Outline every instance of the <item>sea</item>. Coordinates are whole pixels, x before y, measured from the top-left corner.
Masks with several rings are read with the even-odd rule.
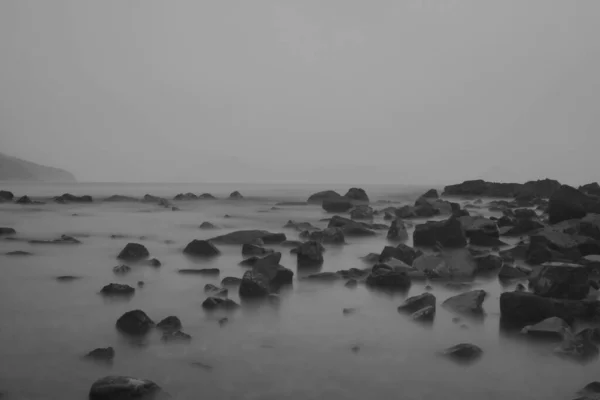
[[[298,232],[283,226],[290,220],[326,227],[328,214],[318,205],[275,205],[282,202],[304,202],[311,193],[331,189],[345,194],[349,185],[80,183],[64,184],[3,182],[0,188],[46,202],[33,205],[0,204],[0,227],[12,227],[22,239],[55,239],[66,233],[82,241],[79,245],[31,244],[24,240],[0,240],[0,391],[5,399],[33,400],[60,399],[87,399],[92,382],[107,375],[124,375],[153,380],[175,399],[248,400],[368,399],[555,400],[573,399],[577,390],[600,377],[597,360],[584,365],[558,357],[553,350],[559,343],[534,341],[517,332],[504,332],[500,325],[499,297],[502,292],[515,289],[516,282],[502,284],[495,276],[479,277],[468,283],[472,289],[486,289],[485,317],[475,320],[456,315],[440,306],[444,300],[461,292],[440,282],[414,282],[407,292],[390,292],[371,289],[361,284],[353,290],[344,286],[344,281],[324,283],[304,279],[308,273],[369,267],[361,258],[370,253],[380,253],[388,243],[385,230],[370,238],[349,238],[344,246],[327,246],[324,263],[319,270],[298,268],[289,247],[267,246],[283,253],[281,264],[295,271],[294,285],[281,291],[279,303],[247,303],[240,300],[236,290],[229,290],[229,297],[242,305],[237,310],[208,312],[202,308],[205,284],[218,284],[225,276],[241,277],[248,268],[237,265],[243,259],[240,246],[217,245],[222,254],[211,260],[192,260],[181,252],[188,242],[244,229],[259,229],[285,233],[290,240],[298,240]],[[172,315],[179,317],[192,340],[184,343],[163,342],[157,331],[141,339],[126,337],[115,329],[115,321],[125,312],[137,309],[145,311],[155,322]],[[367,192],[375,209],[409,204],[430,187],[398,185],[361,185]],[[433,325],[418,324],[396,310],[408,297],[424,293],[428,283],[437,299],[437,311]],[[102,202],[103,198],[116,194],[139,197],[148,194],[172,199],[177,193],[212,193],[218,200],[172,202],[180,211],[140,202],[122,203]],[[115,257],[128,242],[143,243],[162,266],[133,265],[130,274],[115,275],[112,268],[122,263]],[[471,343],[483,348],[483,355],[474,365],[457,364],[440,355],[441,350],[460,343]],[[133,297],[107,298],[98,293],[108,283],[125,283],[137,288]],[[94,362],[82,357],[94,348],[113,346],[116,353],[113,362]],[[57,204],[49,199],[64,193],[94,196],[93,204]],[[220,268],[219,277],[179,274],[179,268]],[[55,278],[68,274],[82,278],[64,283]],[[31,251],[32,256],[6,256],[11,251]],[[226,199],[235,189],[243,194],[243,200]],[[205,220],[217,226],[215,230],[198,229]],[[498,215],[483,208],[474,213]],[[355,308],[355,313],[343,314],[343,308]],[[218,321],[226,316],[230,322],[221,326]],[[378,216],[374,222],[390,224]]]

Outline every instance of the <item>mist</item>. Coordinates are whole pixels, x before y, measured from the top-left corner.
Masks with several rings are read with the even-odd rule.
[[[261,0],[254,1],[68,0],[5,0],[0,3],[0,150],[8,154],[69,170],[81,181],[208,182],[303,182],[441,184],[477,178],[502,181],[521,181],[549,177],[575,185],[597,180],[600,115],[600,24],[600,2],[590,0],[416,1],[301,1]]]

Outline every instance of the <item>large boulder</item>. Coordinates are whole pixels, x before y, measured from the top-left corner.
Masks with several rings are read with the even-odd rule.
[[[176,331],[182,329],[182,324],[180,319],[176,316],[168,316],[159,322],[156,326],[158,328],[164,331]]]
[[[469,250],[465,248],[460,249],[445,249],[441,252],[440,256],[443,262],[434,270],[437,276],[446,279],[471,278],[475,275],[478,269],[478,266],[476,261]]]
[[[62,195],[54,198],[54,201],[60,203],[75,202],[86,203],[93,202],[93,201],[92,197],[88,195],[78,196],[73,195],[68,193],[66,193]]]
[[[251,255],[260,256],[264,256],[268,254],[275,252],[271,249],[267,249],[263,247],[257,245],[251,244],[247,244],[247,243],[242,245],[242,255],[247,256],[253,256]]]
[[[127,334],[134,335],[143,335],[149,332],[155,325],[153,321],[148,317],[146,313],[141,310],[135,310],[124,313],[117,321],[116,324],[117,329],[122,332]]]
[[[272,291],[276,290],[282,285],[291,283],[294,275],[292,271],[280,265],[281,253],[273,253],[255,262],[252,270],[245,273],[240,283],[239,292],[240,297],[263,297],[269,295]]]
[[[583,256],[591,254],[600,254],[600,242],[594,239],[581,235],[565,233],[566,232],[556,229],[549,228],[541,230],[530,236],[530,243],[527,252],[527,262],[531,264],[539,264],[550,261],[561,261],[566,260],[577,261]]]
[[[174,196],[174,200],[179,201],[187,201],[198,200],[198,196],[193,193],[189,192],[190,193],[181,193]]]
[[[562,319],[558,317],[552,317],[545,319],[538,323],[531,325],[525,326],[521,332],[532,336],[545,337],[549,337],[557,339],[562,339],[564,331],[570,329],[569,325]]]
[[[1,190],[0,191],[0,202],[3,201],[13,201],[14,197],[15,197],[13,193],[9,191]]]
[[[510,228],[503,230],[502,235],[505,236],[519,236],[532,233],[534,231],[544,228],[544,225],[536,219],[528,219],[522,218],[512,219],[506,216],[499,219],[498,224],[500,226],[505,226]]]
[[[342,228],[331,227],[325,229],[321,231],[316,231],[310,232],[308,236],[309,240],[316,241],[327,244],[345,244],[345,238],[344,233]]]
[[[568,185],[562,185],[559,190],[555,191],[549,200],[548,212],[550,224],[554,224],[571,219],[583,218],[588,212],[600,212],[600,202],[597,200]]]
[[[320,229],[307,222],[296,222],[292,220],[289,220],[284,226],[284,228],[290,228],[294,229],[299,232],[308,231],[310,232],[315,231]]]
[[[369,202],[369,198],[366,193],[362,188],[350,188],[346,194],[345,193],[344,197],[353,201],[368,203]]]
[[[307,241],[297,248],[297,263],[298,267],[311,266],[315,266],[320,265],[324,262],[323,253],[324,249],[320,242],[313,241]]]
[[[332,217],[328,224],[328,227],[332,227],[341,228],[344,235],[347,236],[373,236],[377,234],[373,230],[369,228],[370,225],[345,218],[335,215],[337,216]]]
[[[307,202],[310,203],[316,203],[320,204],[325,200],[338,200],[342,198],[342,196],[338,193],[334,191],[330,190],[326,191],[323,191],[313,194],[308,198]]]
[[[149,380],[124,376],[108,376],[95,381],[92,385],[89,394],[89,400],[153,400],[166,399],[168,397],[157,384]]]
[[[420,246],[431,247],[439,245],[443,247],[463,247],[467,244],[465,235],[460,221],[455,218],[451,218],[444,221],[430,221],[424,224],[417,225],[413,234],[413,241],[415,246]]]
[[[407,299],[404,304],[398,307],[398,311],[400,312],[412,314],[426,307],[430,307],[430,306],[435,308],[436,304],[436,298],[433,294],[429,293],[423,293],[423,294],[416,296],[411,297]]]
[[[411,280],[408,274],[400,269],[396,269],[389,267],[385,268],[379,264],[374,266],[371,273],[366,277],[366,284],[373,287],[377,287],[395,289],[408,289],[411,284]]]
[[[128,261],[135,261],[147,258],[150,255],[147,249],[144,245],[137,243],[128,243],[119,254],[116,258]]]
[[[586,184],[579,187],[578,190],[584,193],[589,195],[600,196],[600,186],[597,181],[592,183]]]
[[[584,236],[590,237],[597,240],[600,240],[600,214],[590,213],[585,216],[579,223],[578,229],[580,234]]]
[[[126,284],[111,283],[106,285],[101,289],[100,293],[107,296],[119,296],[117,295],[128,296],[134,294],[135,290],[136,289]]]
[[[469,244],[473,246],[484,247],[498,247],[507,246],[507,244],[494,236],[490,236],[482,232],[477,231],[470,234],[469,237]]]
[[[353,204],[349,199],[339,198],[341,199],[327,200],[323,200],[322,204],[322,208],[327,212],[331,213],[346,212],[353,208]]]
[[[16,230],[14,228],[4,227],[0,227],[0,236],[3,236],[12,235],[16,234]]]
[[[373,219],[374,213],[373,209],[370,207],[366,205],[359,205],[352,209],[350,212],[351,219],[355,220],[358,219]]]
[[[459,184],[445,186],[443,194],[447,196],[476,196],[499,197],[513,197],[519,193],[522,189],[523,185],[516,183],[505,183],[487,182],[483,180],[469,180]]]
[[[234,191],[229,195],[229,199],[238,200],[242,199],[244,198],[240,192],[238,191]]]
[[[451,297],[442,303],[443,306],[455,312],[470,315],[483,315],[483,310],[482,305],[487,293],[483,290],[474,290]]]
[[[387,234],[387,239],[395,241],[404,241],[408,240],[408,233],[407,228],[404,222],[400,219],[395,219],[391,224]]]
[[[536,294],[545,297],[572,299],[582,299],[586,297],[589,291],[589,270],[582,265],[574,264],[550,262],[542,264],[542,268],[531,280],[532,291]]]
[[[381,253],[379,258],[382,262],[390,258],[395,258],[404,262],[407,264],[412,266],[415,259],[424,254],[419,250],[413,248],[404,244],[400,244],[395,247],[390,246],[386,246]]]
[[[227,298],[215,297],[209,297],[202,303],[202,307],[209,310],[222,309],[229,310],[234,309],[240,307],[236,302],[232,300]]]
[[[438,191],[435,189],[431,189],[421,196],[422,198],[431,199],[438,199],[439,197]]]
[[[475,361],[481,357],[484,351],[479,347],[475,345],[466,343],[461,343],[451,347],[443,351],[442,354],[450,359],[459,363],[470,363]]]
[[[219,255],[220,251],[210,242],[205,240],[193,240],[187,245],[183,251],[186,254],[198,257],[213,257]]]
[[[241,230],[215,237],[210,239],[210,242],[225,244],[240,245],[247,244],[254,244],[258,239],[262,240],[264,244],[278,244],[283,242],[287,239],[284,233],[273,233],[261,230]]]
[[[464,216],[458,218],[462,226],[466,236],[469,237],[474,234],[479,233],[492,237],[499,237],[499,231],[496,222],[487,218],[481,217]]]

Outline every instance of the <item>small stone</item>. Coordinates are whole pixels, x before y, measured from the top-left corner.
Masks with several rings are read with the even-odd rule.
[[[357,280],[353,279],[351,279],[347,281],[344,286],[348,288],[354,288],[356,287],[358,283]]]
[[[226,317],[219,319],[219,321],[218,322],[220,326],[223,326],[229,322],[229,319]]]
[[[175,331],[168,331],[163,333],[161,340],[165,342],[178,341],[190,341],[192,337],[190,335],[183,332],[179,330]]]
[[[144,284],[146,284],[142,281],[138,281],[137,284],[138,287],[140,288],[144,287]]]
[[[107,400],[120,399],[124,400],[137,398],[142,399],[158,398],[159,393],[164,393],[160,387],[155,383],[149,380],[142,379],[124,376],[108,376],[95,381],[90,389],[89,396],[89,400]]]
[[[209,297],[202,303],[202,307],[209,310],[222,309],[234,309],[240,307],[237,303],[230,299],[225,299],[217,297]]]
[[[135,288],[125,284],[112,283],[103,287],[100,292],[105,295],[131,295],[135,292]]]
[[[117,258],[119,259],[133,261],[139,260],[148,257],[149,253],[145,246],[138,243],[128,243],[125,247],[119,254]]]
[[[181,329],[182,328],[182,324],[179,318],[175,316],[169,316],[164,319],[157,324],[157,328],[158,328],[164,331],[176,331]]]
[[[126,265],[125,265],[114,266],[113,271],[114,273],[119,275],[123,275],[130,272],[132,268]]]
[[[109,361],[113,359],[115,355],[115,351],[112,347],[109,347],[105,348],[98,348],[93,350],[86,355],[85,354],[85,358],[101,361]]]
[[[483,350],[477,346],[472,344],[462,343],[451,347],[443,351],[442,354],[447,357],[455,361],[463,363],[469,363],[474,361],[481,357],[483,353]]]

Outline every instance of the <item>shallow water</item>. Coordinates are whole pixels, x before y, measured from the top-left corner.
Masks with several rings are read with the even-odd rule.
[[[130,375],[154,380],[177,399],[362,399],[366,397],[414,399],[565,399],[597,377],[597,361],[583,366],[556,357],[552,351],[556,343],[537,343],[500,332],[498,297],[503,290],[514,290],[514,284],[503,288],[495,278],[479,278],[473,286],[490,292],[483,306],[487,315],[482,321],[452,322],[454,315],[438,306],[455,292],[433,283],[438,305],[435,321],[431,327],[415,324],[396,310],[404,298],[424,292],[425,283],[415,282],[406,294],[370,290],[361,284],[355,289],[344,288],[344,282],[318,283],[295,279],[293,286],[281,292],[281,304],[243,303],[238,311],[209,313],[202,309],[205,283],[217,284],[226,276],[241,277],[246,269],[237,264],[242,258],[239,246],[218,246],[223,254],[212,261],[190,260],[180,250],[192,239],[205,239],[238,229],[263,229],[286,233],[289,239],[297,239],[297,232],[281,227],[290,219],[326,226],[318,220],[327,216],[318,206],[285,206],[278,210],[269,210],[279,200],[303,201],[311,193],[326,188],[314,186],[246,185],[128,185],[116,184],[27,185],[5,184],[1,188],[39,197],[70,193],[100,197],[115,194],[172,196],[181,192],[211,192],[222,197],[237,189],[250,198],[242,201],[178,202],[179,213],[143,203],[19,206],[0,203],[0,225],[17,228],[19,237],[52,239],[63,234],[77,235],[83,245],[33,245],[23,242],[0,240],[0,253],[21,249],[35,254],[29,257],[0,256],[1,273],[0,290],[0,390],[10,399],[85,399],[92,381],[106,375]],[[157,333],[135,342],[117,332],[114,323],[126,311],[141,308],[156,322],[169,315],[178,315],[192,341],[186,344],[163,343]],[[366,266],[358,257],[381,250],[387,243],[383,230],[377,238],[349,239],[347,246],[327,248],[322,272]],[[164,264],[160,267],[134,266],[130,274],[118,277],[112,273],[118,253],[128,241],[139,241]],[[484,349],[484,356],[475,365],[459,366],[437,356],[438,351],[461,342],[475,343]],[[97,294],[101,287],[114,281],[135,286],[142,279],[146,284],[127,300],[109,300]],[[365,187],[373,200],[414,200],[414,187]],[[93,363],[80,357],[94,348],[114,346],[116,354],[113,364]],[[178,268],[220,267],[220,277],[179,275]],[[302,276],[287,248],[267,246],[283,252],[282,263]],[[60,275],[78,275],[82,279],[61,283],[53,279]],[[211,232],[197,228],[205,220],[221,227]],[[355,314],[343,315],[342,308],[357,307]],[[111,239],[112,234],[129,235],[133,238]],[[221,327],[217,321],[227,315],[229,323]],[[230,290],[230,298],[240,302],[235,290]]]

